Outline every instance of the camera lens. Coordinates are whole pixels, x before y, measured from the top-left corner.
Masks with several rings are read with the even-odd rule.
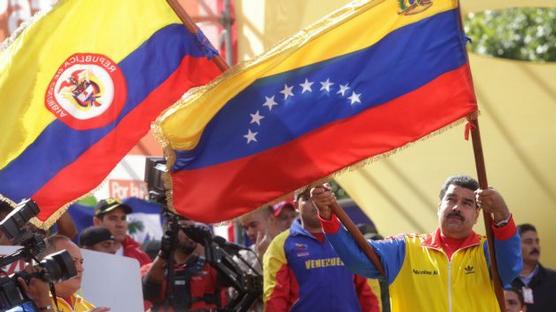
[[[64,250],[48,255],[38,264],[43,270],[44,275],[45,279],[49,281],[54,283],[66,280],[73,277],[77,275],[77,271],[73,260],[70,254],[65,250]]]
[[[19,243],[18,238],[22,235],[24,231],[22,230],[24,226],[30,219],[38,214],[39,209],[35,202],[31,199],[27,199],[18,204],[18,206],[0,222],[0,229],[10,240],[15,239],[15,243]]]

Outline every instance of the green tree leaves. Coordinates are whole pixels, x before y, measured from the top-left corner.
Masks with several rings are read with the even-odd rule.
[[[486,11],[479,13],[470,13],[464,20],[466,34],[472,41],[469,48],[474,52],[504,58],[542,62],[551,61],[556,61],[556,9],[527,8],[523,9],[512,9],[500,11]]]

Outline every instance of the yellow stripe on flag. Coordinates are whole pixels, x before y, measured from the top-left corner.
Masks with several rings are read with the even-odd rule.
[[[274,75],[360,50],[373,45],[393,31],[437,14],[457,8],[458,0],[431,0],[431,6],[421,11],[407,15],[401,14],[399,1],[388,0],[386,1],[354,1],[312,25],[250,62],[234,67],[223,76],[208,86],[192,91],[187,99],[170,109],[157,120],[156,125],[166,138],[169,145],[172,149],[187,150],[193,149],[198,143],[205,127],[221,108],[231,99],[257,79]]]
[[[0,106],[2,114],[0,116],[0,133],[11,133],[11,136],[0,136],[0,168],[4,167],[24,151],[56,117],[45,106],[45,92],[56,71],[69,56],[75,53],[101,53],[118,63],[143,43],[157,30],[167,25],[181,22],[164,0],[67,0],[61,2],[50,12],[27,27],[9,47],[0,53]]]

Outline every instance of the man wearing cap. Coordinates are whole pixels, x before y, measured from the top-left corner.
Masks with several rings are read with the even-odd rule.
[[[86,249],[107,253],[114,254],[116,253],[115,242],[114,236],[111,233],[107,228],[100,226],[92,226],[83,230],[80,235],[79,242],[81,248]]]
[[[151,262],[152,261],[149,256],[141,250],[139,244],[132,239],[127,233],[128,228],[127,215],[132,212],[132,208],[116,199],[106,199],[99,202],[95,208],[95,214],[93,220],[93,224],[96,226],[102,226],[108,229],[114,237],[114,247],[116,250],[115,254],[137,259],[141,267],[142,266]]]
[[[272,206],[272,211],[271,226],[274,230],[272,231],[277,234],[289,229],[291,225],[297,216],[297,215],[293,201],[280,201]]]

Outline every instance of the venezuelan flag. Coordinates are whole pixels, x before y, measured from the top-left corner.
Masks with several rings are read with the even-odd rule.
[[[235,217],[294,190],[368,158],[388,152],[419,139],[456,121],[477,110],[465,47],[457,0],[418,0],[412,1],[355,1],[294,36],[251,63],[236,67],[204,89],[190,94],[190,98],[163,114],[155,123],[171,148],[167,152],[171,161],[171,181],[173,189],[173,207],[177,212],[194,219],[213,222]]]
[[[21,32],[0,55],[0,166],[0,193],[16,202],[27,197],[35,198],[41,209],[38,219],[45,221],[62,206],[78,198],[98,185],[123,156],[148,132],[151,122],[166,108],[177,101],[189,88],[207,83],[221,72],[212,59],[216,53],[202,34],[189,32],[166,1],[140,0],[88,0],[60,1],[50,12],[38,18]]]

